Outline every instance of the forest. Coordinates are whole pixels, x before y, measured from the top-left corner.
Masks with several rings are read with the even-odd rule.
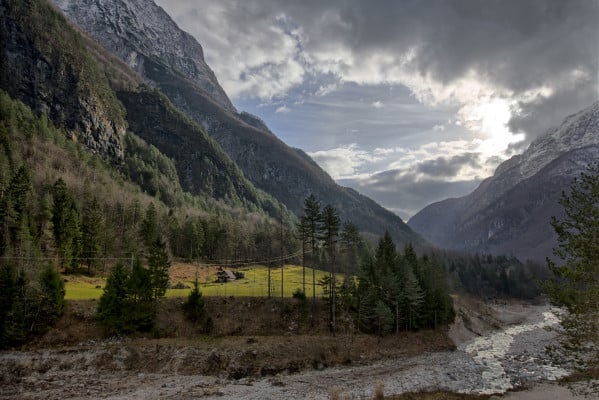
[[[0,252],[4,293],[21,293],[21,297],[5,294],[2,307],[7,316],[3,321],[19,320],[19,324],[3,323],[4,345],[20,341],[29,334],[39,333],[54,322],[62,311],[64,290],[59,274],[79,273],[107,276],[129,282],[124,288],[135,293],[122,298],[146,299],[153,304],[162,296],[171,260],[217,264],[234,268],[238,264],[253,263],[276,267],[284,263],[308,266],[328,271],[329,277],[321,281],[330,310],[330,328],[333,333],[341,328],[383,335],[401,330],[432,328],[450,322],[454,316],[449,293],[463,291],[480,296],[511,296],[530,298],[539,294],[533,279],[542,272],[542,268],[507,257],[455,254],[432,250],[418,254],[409,243],[399,253],[388,233],[376,245],[365,240],[351,221],[340,221],[337,211],[332,205],[322,206],[315,196],[305,198],[303,214],[297,218],[280,205],[278,219],[231,199],[223,201],[184,192],[178,180],[174,161],[130,132],[125,135],[125,164],[115,166],[71,140],[44,115],[36,116],[29,107],[0,92]],[[132,325],[119,321],[115,330],[149,329],[152,325],[153,305]],[[31,320],[42,305],[52,305],[46,321],[38,323]],[[148,295],[139,294],[145,280],[150,282]],[[37,309],[26,309],[25,303],[37,305]],[[38,300],[26,302],[28,296]]]

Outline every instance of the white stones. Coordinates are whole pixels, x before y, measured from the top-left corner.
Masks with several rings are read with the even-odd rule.
[[[509,356],[508,354],[517,336],[527,333],[543,329],[549,326],[553,326],[559,322],[557,316],[551,311],[542,312],[543,320],[539,322],[514,326],[497,333],[475,339],[464,347],[464,351],[472,356],[473,360],[485,368],[482,374],[484,386],[478,389],[475,393],[486,394],[502,393],[514,387],[514,383],[530,377],[537,376],[550,380],[554,380],[567,374],[566,370],[541,363],[539,357],[530,356],[529,351],[537,352],[543,351],[545,347],[530,349],[524,349],[515,356]],[[505,363],[512,364],[510,370],[506,372]]]

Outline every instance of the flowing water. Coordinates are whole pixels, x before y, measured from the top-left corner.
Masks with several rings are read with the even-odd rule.
[[[538,322],[518,325],[490,335],[478,338],[463,346],[462,350],[472,356],[473,360],[484,368],[482,375],[484,386],[476,391],[481,394],[501,393],[514,388],[516,383],[520,383],[528,378],[539,378],[552,381],[564,376],[568,373],[560,368],[555,367],[544,361],[544,355],[539,353],[540,347],[531,343],[530,337],[540,339],[545,328],[556,325],[559,321],[554,313],[550,311],[542,312],[543,320]],[[513,344],[519,339],[517,347]]]

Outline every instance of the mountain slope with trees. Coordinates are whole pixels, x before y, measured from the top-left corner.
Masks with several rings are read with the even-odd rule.
[[[64,0],[55,0],[65,13],[109,50],[137,71],[148,85],[158,88],[182,111],[206,130],[241,169],[246,177],[258,187],[285,204],[287,208],[297,214],[301,212],[303,199],[312,194],[338,210],[342,219],[351,219],[361,231],[375,237],[381,236],[386,230],[399,242],[424,243],[423,239],[412,231],[402,220],[370,199],[350,189],[337,185],[329,175],[304,153],[288,146],[275,136],[259,118],[246,113],[237,113],[224,93],[204,60],[201,46],[187,34],[180,30],[168,15],[151,0],[137,0],[131,1],[115,0],[107,1],[87,0],[75,2]],[[156,38],[156,32],[163,32],[160,37]],[[145,137],[150,143],[155,144],[151,138]]]
[[[275,227],[280,225],[269,216],[286,210],[268,195],[255,188],[215,142],[196,124],[174,108],[163,95],[142,85],[140,79],[123,64],[74,28],[55,7],[43,0],[4,1],[0,1],[0,37],[4,45],[0,50],[0,193],[1,257],[34,276],[43,258],[66,272],[83,271],[93,274],[112,266],[116,259],[142,258],[153,249],[147,238],[158,232],[171,256],[189,259],[261,259],[282,247],[293,247],[294,237],[289,233],[281,240]],[[178,151],[168,146],[155,147],[143,140],[134,131],[175,138],[184,147]],[[195,163],[185,164],[177,155],[192,146]],[[286,231],[293,232],[293,219],[288,217]]]
[[[222,150],[201,128],[175,109],[165,97],[145,87],[131,70],[88,38],[82,36],[49,2],[37,0],[17,1],[4,0],[0,5],[0,12],[3,18],[0,33],[4,45],[0,54],[0,88],[6,91],[11,97],[22,101],[34,110],[37,115],[43,115],[57,127],[63,129],[66,135],[118,167],[125,163],[125,138],[127,131],[157,139],[155,146],[173,160],[183,189],[197,195],[203,195],[226,201],[231,205],[247,205],[257,210],[267,209],[271,211],[279,208],[271,197],[255,188]],[[186,158],[174,157],[176,145],[185,149],[194,149]],[[142,116],[153,120],[159,127],[139,124]]]

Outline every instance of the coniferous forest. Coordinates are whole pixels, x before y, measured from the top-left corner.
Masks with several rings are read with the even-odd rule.
[[[303,215],[298,218],[286,213],[281,222],[262,212],[249,210],[242,205],[191,195],[181,190],[173,161],[132,133],[127,133],[125,164],[116,167],[70,140],[44,116],[38,117],[25,105],[2,92],[0,96],[1,123],[0,190],[1,255],[8,289],[40,297],[39,291],[60,292],[61,288],[40,289],[41,264],[48,271],[105,275],[117,265],[116,278],[129,283],[132,292],[142,290],[134,283],[152,279],[152,260],[162,254],[164,266],[171,259],[232,265],[250,261],[261,262],[287,255],[286,261],[330,271],[330,278],[323,282],[327,299],[335,313],[332,323],[350,318],[357,330],[384,335],[395,331],[435,327],[451,321],[454,316],[449,291],[463,291],[480,296],[513,296],[530,299],[539,293],[533,279],[542,275],[545,269],[530,263],[524,265],[514,258],[433,252],[418,256],[411,244],[398,251],[388,233],[374,246],[363,239],[351,221],[340,221],[333,206],[323,207],[313,195],[305,199]],[[100,320],[117,330],[125,332],[150,327],[159,293],[155,293],[162,283],[149,285],[148,294],[133,295],[130,306],[119,303],[117,308],[145,309],[131,326],[106,313],[104,302],[99,309]],[[43,323],[29,324],[31,333],[37,332],[57,317]],[[6,307],[13,316],[21,306],[14,302]],[[56,312],[45,314],[58,316],[62,306],[57,302]],[[20,327],[14,337],[24,337]]]

